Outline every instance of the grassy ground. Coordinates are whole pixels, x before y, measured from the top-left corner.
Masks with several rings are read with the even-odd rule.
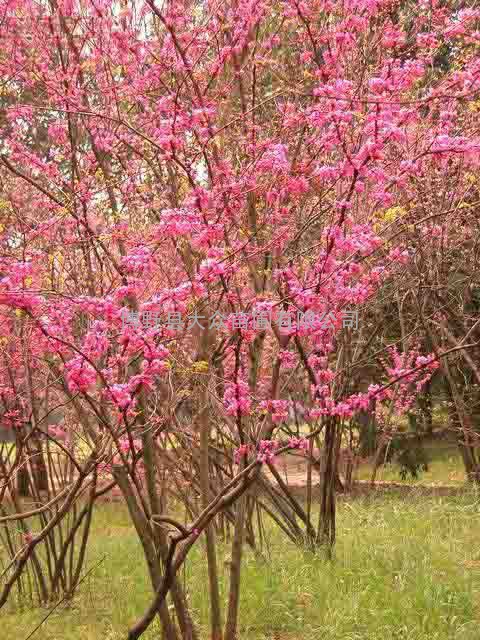
[[[428,471],[420,473],[416,480],[409,475],[403,482],[413,484],[463,485],[466,479],[463,462],[460,455],[458,448],[455,443],[438,441],[430,442],[426,441],[424,446],[429,462],[429,467]],[[379,467],[377,474],[376,480],[402,482],[400,474],[400,466],[394,463]],[[372,468],[370,464],[360,466],[356,476],[360,480],[368,480],[371,478]]]
[[[393,493],[375,497],[341,501],[338,508],[338,541],[334,561],[330,563],[320,556],[303,553],[291,546],[273,529],[269,531],[270,560],[263,562],[247,552],[244,563],[240,619],[241,639],[310,640],[400,640],[478,640],[480,625],[480,495],[470,493],[460,497],[438,498],[409,497],[408,501]],[[82,584],[77,598],[69,608],[60,607],[33,637],[44,640],[114,640],[126,637],[125,631],[143,610],[150,596],[139,546],[122,504],[105,504],[96,513],[87,568],[106,558]],[[196,620],[204,630],[202,637],[207,638],[206,568],[202,549],[200,545],[189,558],[186,569],[190,603]],[[45,614],[46,609],[14,610],[10,607],[2,616],[0,637],[7,639],[24,640]],[[223,598],[228,577],[226,565],[227,549],[219,548],[219,559]],[[159,638],[158,630],[153,628],[144,638]]]

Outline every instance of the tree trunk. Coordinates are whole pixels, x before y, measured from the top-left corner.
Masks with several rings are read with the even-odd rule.
[[[225,640],[236,640],[237,636],[237,628],[240,593],[241,566],[243,551],[243,543],[247,496],[244,493],[239,499],[237,503],[235,525],[232,545],[232,549],[230,569],[230,584],[227,617],[224,636]]]
[[[208,416],[208,398],[207,387],[209,378],[208,374],[203,376],[199,386],[199,400],[200,404],[198,426],[200,433],[200,446],[199,461],[201,496],[201,502],[204,509],[209,505],[211,499],[210,480],[210,461],[209,456],[210,434],[210,424]],[[211,640],[222,640],[222,628],[219,586],[214,524],[210,523],[205,530],[205,538],[209,583],[210,608]],[[208,326],[204,326],[200,342],[200,348],[196,361],[207,362],[209,370],[211,366],[208,350],[210,345],[210,332]]]
[[[319,520],[319,526],[317,536],[317,543],[326,546],[329,557],[331,557],[336,534],[336,525],[335,482],[337,471],[337,463],[335,453],[337,438],[337,423],[336,418],[329,417],[326,425],[324,451],[325,467],[322,475],[321,498]]]

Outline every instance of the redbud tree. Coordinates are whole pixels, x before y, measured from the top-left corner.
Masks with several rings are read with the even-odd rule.
[[[251,508],[261,486],[267,493],[262,505],[289,538],[331,548],[335,540],[335,481],[344,436],[359,414],[378,404],[386,412],[405,413],[445,356],[469,345],[409,342],[406,328],[397,347],[374,343],[383,323],[377,312],[386,297],[394,300],[408,281],[412,288],[420,251],[429,265],[436,254],[435,214],[457,207],[479,165],[479,138],[472,108],[480,89],[479,11],[436,1],[414,3],[379,0],[191,1],[1,0],[0,299],[3,356],[1,374],[2,422],[14,431],[18,450],[5,465],[5,492],[14,495],[19,468],[42,456],[52,439],[70,472],[62,479],[47,478],[60,508],[17,548],[18,560],[7,570],[0,603],[4,604],[36,551],[87,492],[89,514],[98,495],[114,486],[121,493],[140,541],[152,590],[152,603],[127,632],[130,639],[141,637],[158,614],[166,639],[198,637],[197,624],[177,575],[191,548],[203,537],[207,554],[212,638],[236,638],[243,542],[253,537]],[[276,456],[293,449],[312,455],[314,443],[323,451],[318,521],[313,523],[311,481],[306,509],[290,495],[275,467]],[[216,549],[222,516],[232,525],[230,586],[225,613],[220,602]],[[0,522],[28,522],[43,506],[28,511],[18,500]],[[64,406],[65,427],[48,428],[48,413]],[[346,311],[358,313],[358,328],[343,321]],[[376,379],[363,375],[367,364],[379,373]],[[290,416],[301,414],[301,424],[292,429]],[[185,508],[186,524],[179,522],[179,503]],[[278,482],[272,483],[263,471],[267,466]],[[442,187],[449,198],[437,205]]]

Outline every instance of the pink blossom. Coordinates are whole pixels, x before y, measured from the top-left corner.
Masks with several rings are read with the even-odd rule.
[[[128,390],[128,385],[124,384],[113,384],[108,390],[109,394],[113,400],[114,404],[115,402],[121,410],[128,408],[132,402],[132,398]]]
[[[77,356],[66,363],[65,367],[69,389],[74,393],[79,391],[86,392],[95,384],[97,375],[95,370],[85,359],[80,356]]]
[[[273,462],[275,458],[276,452],[279,447],[279,442],[272,440],[261,440],[258,447],[257,460],[261,462]]]
[[[236,464],[240,463],[242,457],[247,457],[250,451],[250,445],[241,445],[241,446],[237,448],[234,452],[234,460]]]
[[[248,384],[245,382],[240,380],[236,383],[228,383],[225,388],[223,401],[225,409],[227,415],[246,415],[250,413],[251,407],[251,402]]]
[[[258,161],[256,166],[258,171],[269,172],[269,171],[280,172],[287,172],[289,169],[289,162],[287,156],[287,147],[282,144],[271,144],[267,149],[259,161]]]

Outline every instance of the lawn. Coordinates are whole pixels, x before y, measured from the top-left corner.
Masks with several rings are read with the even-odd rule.
[[[426,452],[429,463],[429,471],[422,471],[416,479],[409,475],[403,480],[400,475],[400,466],[394,463],[379,467],[376,478],[377,481],[386,481],[403,482],[409,484],[428,484],[460,486],[464,484],[466,480],[463,462],[456,444],[448,441],[426,441],[423,446]],[[371,480],[372,466],[368,464],[359,467],[356,478],[360,480]]]
[[[240,639],[311,640],[383,640],[387,639],[430,640],[478,640],[480,625],[480,494],[470,492],[460,496],[444,498],[428,498],[412,495],[407,500],[393,493],[341,501],[338,506],[338,540],[334,560],[330,563],[321,556],[300,551],[286,542],[276,530],[269,528],[269,559],[263,562],[248,551],[245,558],[240,618]],[[139,546],[122,503],[103,504],[96,513],[86,570],[104,559],[80,586],[78,595],[70,608],[60,607],[33,637],[45,640],[113,640],[126,638],[126,629],[143,610],[150,596]],[[202,638],[208,638],[206,588],[207,575],[202,546],[189,557],[186,568],[189,598],[196,620],[203,630]],[[46,613],[47,609],[19,610],[10,606],[2,615],[2,639],[25,640]],[[227,578],[227,549],[219,548],[219,559],[223,598]],[[149,639],[158,638],[158,628],[153,627],[144,637]]]

